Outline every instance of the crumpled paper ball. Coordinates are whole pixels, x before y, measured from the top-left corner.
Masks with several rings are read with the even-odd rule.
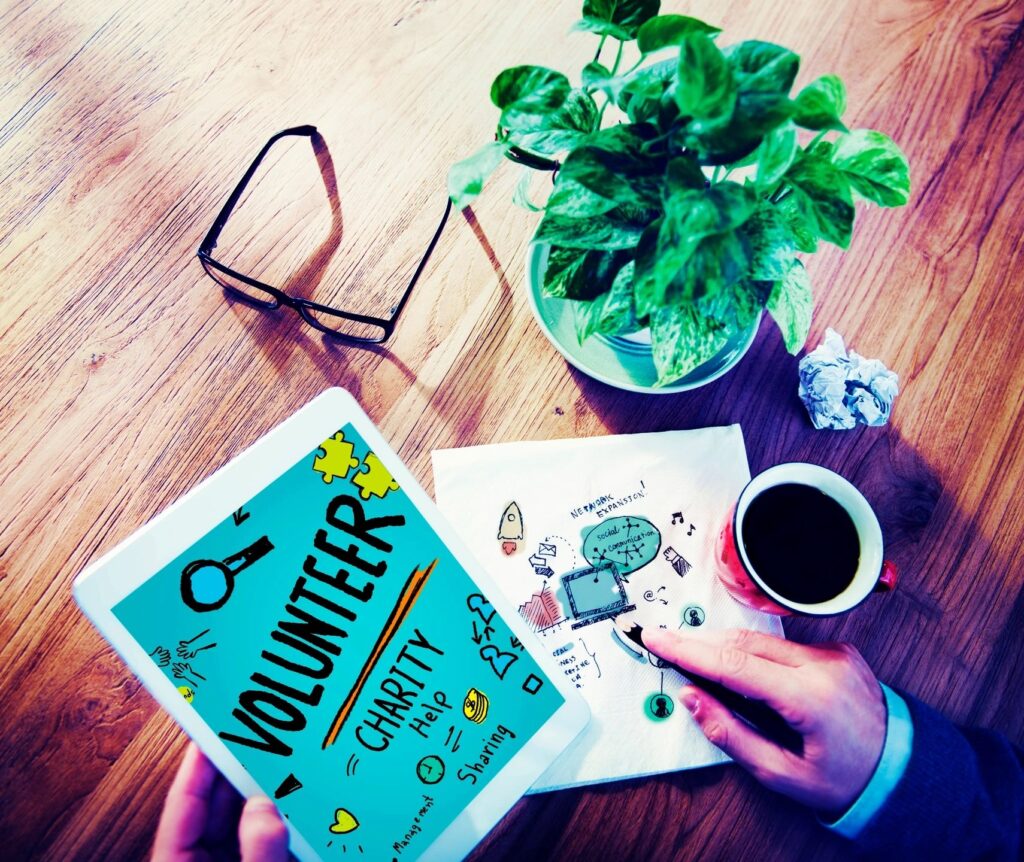
[[[812,422],[816,429],[849,430],[859,423],[871,426],[879,426],[888,422],[894,398],[898,393],[898,376],[877,359],[866,359],[853,351],[847,351],[843,338],[829,327],[822,344],[805,356],[799,363],[799,396],[807,409]]]

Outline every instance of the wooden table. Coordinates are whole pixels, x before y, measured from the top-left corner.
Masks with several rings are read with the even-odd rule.
[[[787,459],[820,462],[856,481],[877,507],[903,580],[898,591],[844,619],[795,622],[788,632],[798,640],[845,639],[857,645],[882,678],[936,704],[955,719],[1024,736],[1024,578],[1017,558],[1024,536],[1022,495],[1024,196],[1024,7],[999,0],[938,3],[798,0],[768,4],[700,1],[666,4],[724,26],[726,43],[756,36],[791,46],[804,58],[799,84],[830,71],[846,79],[853,124],[881,128],[902,144],[912,162],[913,200],[903,211],[862,208],[850,252],[826,249],[809,266],[817,292],[813,344],[831,324],[865,355],[881,357],[902,376],[892,424],[843,434],[813,431],[796,396],[796,363],[767,322],[743,362],[725,378],[692,394],[656,398],[615,391],[568,368],[534,324],[523,292],[525,250],[536,218],[508,204],[517,171],[508,164],[471,213],[455,214],[387,349],[357,350],[326,342],[292,313],[265,314],[227,301],[192,255],[225,197],[269,134],[290,125],[313,122],[323,131],[336,169],[342,220],[334,223],[308,148],[275,160],[276,178],[258,185],[230,247],[246,264],[326,300],[350,294],[385,308],[401,288],[441,211],[445,169],[488,138],[496,116],[486,97],[492,77],[503,67],[529,61],[577,71],[594,49],[592,36],[565,33],[578,13],[576,2],[414,0],[332,3],[122,3],[9,0],[0,7],[0,593],[5,701],[0,756],[4,858],[130,859],[143,857],[185,739],[75,608],[69,585],[80,570],[327,385],[352,390],[429,491],[431,449],[511,440],[582,436],[743,423],[753,472]],[[797,806],[763,791],[734,766],[545,795],[521,802],[477,851],[477,859],[731,859],[755,847],[759,858],[845,858],[847,849]]]

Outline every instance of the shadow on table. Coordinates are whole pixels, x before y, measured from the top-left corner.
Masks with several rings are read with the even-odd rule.
[[[352,360],[370,354],[378,356],[395,366],[409,383],[414,382],[417,376],[384,345],[353,346],[340,341],[310,326],[290,309],[279,309],[271,313],[261,312],[225,293],[235,316],[249,331],[253,342],[261,351],[278,375],[282,375],[296,350],[302,350],[317,367],[325,384],[343,386],[358,399],[361,394],[360,375],[365,372],[364,363]],[[331,224],[327,235],[280,288],[290,296],[311,297],[322,280],[332,259],[340,246],[345,230],[335,168],[327,143],[318,132],[310,139],[331,212]]]

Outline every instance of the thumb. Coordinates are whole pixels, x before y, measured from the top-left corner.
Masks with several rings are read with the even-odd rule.
[[[708,740],[750,772],[756,780],[776,790],[784,777],[792,768],[787,752],[761,735],[736,716],[719,701],[706,692],[691,686],[682,688],[680,699],[689,711]]]
[[[244,806],[239,826],[239,842],[242,862],[287,862],[289,855],[288,851],[289,839],[287,828],[280,816],[273,802],[265,796],[256,796],[249,799]]]

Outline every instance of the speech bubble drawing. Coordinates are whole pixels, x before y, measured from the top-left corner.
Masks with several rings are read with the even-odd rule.
[[[661,543],[661,534],[651,522],[643,518],[634,516],[618,516],[606,520],[589,529],[583,536],[583,555],[592,566],[599,567],[613,564],[620,575],[626,577],[650,562],[657,556]]]

